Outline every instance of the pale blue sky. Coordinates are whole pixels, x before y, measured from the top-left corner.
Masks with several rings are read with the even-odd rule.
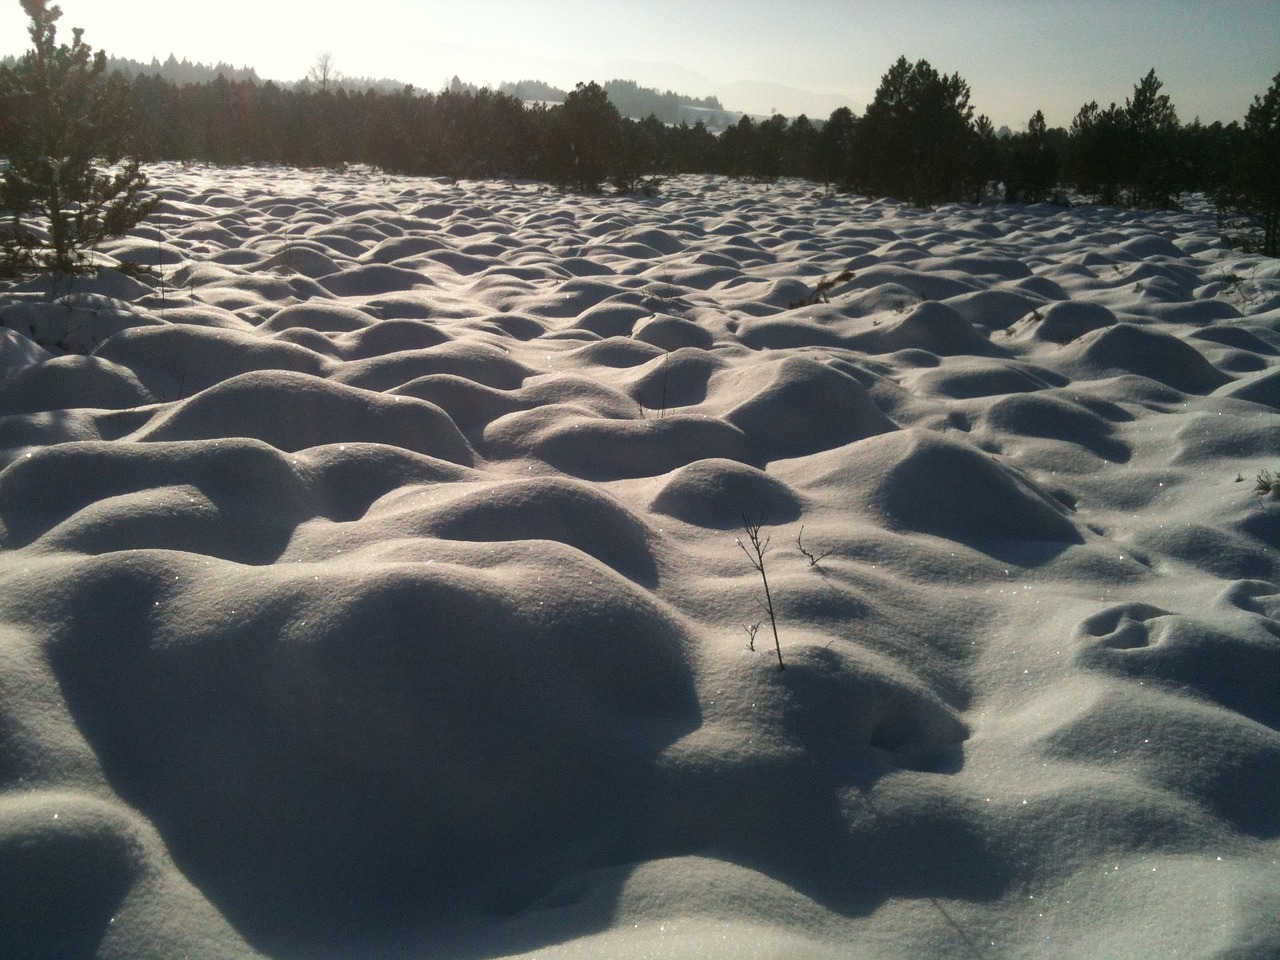
[[[841,103],[863,112],[884,72],[899,55],[928,60],[941,72],[958,72],[971,84],[974,106],[994,121],[1020,130],[1034,109],[1043,109],[1050,124],[1066,126],[1084,101],[1123,102],[1138,79],[1154,66],[1184,121],[1241,119],[1254,94],[1263,92],[1280,69],[1280,0],[699,0],[368,0],[344,5],[302,0],[62,0],[61,31],[83,25],[88,43],[116,55],[143,60],[175,54],[196,61],[253,65],[264,79],[298,79],[322,51],[332,52],[342,73],[391,78],[438,90],[453,74],[482,85],[533,77],[567,88],[580,80],[626,78],[696,96],[716,93],[728,108],[824,118]],[[17,0],[0,0],[0,54],[19,53],[26,47],[25,17]]]

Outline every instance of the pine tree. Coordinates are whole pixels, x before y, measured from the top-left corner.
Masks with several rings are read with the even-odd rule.
[[[14,67],[0,69],[0,112],[8,116],[8,168],[0,185],[0,206],[8,213],[9,225],[4,234],[4,267],[11,271],[32,265],[67,273],[85,268],[87,251],[104,238],[124,235],[151,212],[157,201],[143,195],[147,182],[135,159],[127,159],[125,137],[129,124],[127,85],[119,75],[106,76],[106,56],[84,44],[81,29],[74,29],[72,45],[56,43],[56,23],[62,11],[45,0],[20,0],[30,19],[29,32],[33,46]]]
[[[1127,138],[1126,164],[1131,190],[1131,203],[1137,207],[1170,207],[1175,205],[1176,183],[1176,143],[1179,124],[1175,109],[1168,95],[1159,93],[1163,85],[1153,69],[1134,87],[1134,97],[1127,99],[1124,113]]]
[[[1015,135],[1007,145],[1007,164],[1004,172],[1007,197],[1011,200],[1036,203],[1049,199],[1058,180],[1060,159],[1042,111],[1037,109],[1028,122],[1026,132]]]
[[[661,181],[657,174],[664,172],[667,165],[663,143],[665,128],[653,113],[640,122],[622,119],[619,137],[618,163],[614,176],[614,186],[619,193],[631,194],[641,189],[650,196]]]
[[[568,153],[560,157],[563,180],[574,184],[580,192],[599,193],[601,183],[617,165],[621,116],[602,87],[594,82],[580,83],[566,96],[563,104],[556,113],[557,133]]]
[[[1000,146],[994,126],[985,114],[981,114],[974,120],[972,125],[973,135],[969,139],[969,148],[962,160],[966,191],[974,202],[981,202],[991,181],[998,175]]]
[[[757,183],[775,183],[782,174],[787,140],[789,129],[786,117],[780,114],[773,114],[770,118],[760,123],[756,131],[755,143],[750,165],[750,175]]]
[[[1280,74],[1277,74],[1265,96],[1256,97],[1245,118],[1244,133],[1244,149],[1240,165],[1242,194],[1259,212],[1263,226],[1263,252],[1269,256],[1280,256]]]
[[[911,64],[902,56],[883,77],[875,97],[859,123],[854,155],[854,173],[858,187],[866,192],[898,197],[920,205],[965,199],[971,195],[975,172],[970,162],[978,135],[968,84],[958,74],[942,75],[924,59]]]
[[[1257,96],[1247,112],[1239,141],[1239,152],[1234,171],[1226,184],[1215,192],[1221,210],[1245,213],[1260,226],[1260,236],[1249,239],[1267,256],[1280,256],[1280,74],[1277,74],[1265,95]]]
[[[1106,110],[1100,110],[1095,100],[1083,105],[1071,123],[1069,144],[1069,167],[1071,180],[1082,193],[1094,195],[1102,204],[1113,205],[1119,202],[1119,195],[1126,168],[1124,144],[1127,136],[1127,123],[1124,111],[1113,102]]]
[[[723,169],[731,178],[738,179],[749,176],[752,172],[756,150],[757,131],[755,125],[749,116],[744,114],[736,123],[725,130],[720,136],[718,145]]]
[[[817,160],[820,179],[829,186],[846,186],[853,178],[851,167],[858,122],[849,107],[841,107],[833,111],[819,134],[817,149]]]

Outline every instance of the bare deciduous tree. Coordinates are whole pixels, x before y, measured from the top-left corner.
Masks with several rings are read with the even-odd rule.
[[[341,79],[341,74],[336,65],[336,57],[330,52],[326,51],[319,54],[307,74],[307,79],[316,85],[322,91],[328,91],[331,84],[337,84]]]

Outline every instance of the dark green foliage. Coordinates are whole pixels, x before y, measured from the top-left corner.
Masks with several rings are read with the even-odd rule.
[[[565,188],[596,192],[607,182],[622,193],[651,192],[668,174],[717,173],[768,184],[783,176],[807,178],[835,188],[892,196],[919,204],[982,200],[991,184],[1003,183],[1007,200],[1039,202],[1068,186],[1107,204],[1170,206],[1182,190],[1213,192],[1233,218],[1252,217],[1258,225],[1257,247],[1275,243],[1275,173],[1277,89],[1255,100],[1246,131],[1237,124],[1182,125],[1154,70],[1141,80],[1123,106],[1086,103],[1068,130],[1049,128],[1038,110],[1023,133],[998,137],[986,116],[975,117],[966,81],[902,57],[888,69],[864,117],[840,107],[823,122],[742,116],[718,136],[699,123],[674,122],[686,107],[720,108],[715,99],[695,100],[639,87],[631,81],[582,84],[569,93],[533,81],[489,91],[455,79],[440,93],[351,82],[286,86],[260,82],[250,71],[181,86],[144,71],[110,77],[77,36],[75,44],[52,59],[66,75],[41,74],[65,97],[86,99],[74,133],[98,138],[90,156],[114,171],[111,180],[77,181],[88,203],[66,207],[67,165],[62,166],[56,197],[49,193],[50,158],[65,148],[41,146],[45,128],[27,84],[36,54],[0,69],[0,152],[18,161],[6,208],[24,218],[25,230],[8,229],[10,262],[35,258],[36,244],[46,242],[49,203],[82,217],[61,233],[92,243],[99,225],[117,227],[143,210],[136,166],[120,162],[126,141],[139,159],[330,166],[362,162],[394,174],[543,179]],[[23,1],[47,19],[50,45],[54,12],[34,0]],[[646,103],[660,106],[638,121],[625,117]],[[52,252],[45,261],[79,262],[79,254]],[[111,197],[121,200],[116,216],[105,213]]]
[[[1219,120],[1205,127],[1197,117],[1191,124],[1185,125],[1180,129],[1177,150],[1187,190],[1215,194],[1234,178],[1238,160],[1242,151],[1242,131],[1239,123],[1235,121],[1225,125]]]
[[[648,193],[652,193],[662,175],[670,172],[670,162],[664,143],[664,127],[653,114],[641,121],[622,120],[620,124],[617,157],[613,178],[614,186],[619,193],[634,193],[638,190]]]
[[[719,137],[719,151],[722,171],[735,179],[750,176],[755,163],[756,139],[755,126],[750,117],[744,115],[737,124],[725,130]]]
[[[0,112],[6,119],[1,146],[9,161],[0,190],[0,201],[9,221],[4,233],[4,266],[11,271],[34,265],[68,273],[83,268],[87,251],[104,238],[124,235],[150,213],[156,201],[143,195],[146,183],[135,159],[126,159],[126,136],[130,126],[126,84],[118,77],[105,75],[106,59],[83,42],[81,29],[74,30],[72,45],[56,43],[56,23],[62,11],[45,0],[21,0],[31,21],[29,29],[33,47],[15,66],[0,68]]]
[[[719,147],[723,172],[735,178],[748,178],[758,183],[774,183],[783,175],[799,176],[807,165],[807,157],[802,155],[798,141],[811,127],[806,117],[803,125],[789,124],[785,117],[776,114],[756,125],[749,116],[743,116],[738,123],[721,134]]]
[[[1059,179],[1061,159],[1060,131],[1049,131],[1042,111],[1037,110],[1029,120],[1027,131],[1011,138],[1005,146],[1005,163],[1002,170],[1007,200],[1036,203],[1049,200]]]
[[[782,175],[790,138],[796,136],[797,130],[795,123],[789,125],[785,116],[775,114],[758,125],[750,171],[751,176],[760,183],[775,183]]]
[[[563,104],[552,111],[553,140],[547,145],[554,151],[551,157],[553,181],[589,193],[599,192],[601,184],[616,167],[620,140],[621,116],[602,87],[593,82],[580,83],[567,95]]]
[[[781,131],[780,146],[782,154],[780,170],[788,175],[801,177],[811,180],[820,180],[817,156],[819,130],[806,115],[801,114]]]
[[[506,174],[528,175],[533,131],[522,105],[513,98],[487,89],[476,92],[441,93],[419,122],[425,125],[427,136],[421,130],[417,133],[423,144],[423,150],[418,160],[425,170],[454,177],[491,177]],[[354,145],[345,156],[359,155]]]
[[[923,59],[912,65],[902,56],[883,77],[874,100],[859,123],[854,155],[855,184],[866,193],[884,194],[924,205],[972,197],[974,181],[982,176],[975,167],[975,128],[968,84],[956,74],[942,75]]]
[[[1218,201],[1222,208],[1247,215],[1256,221],[1258,228],[1254,243],[1260,251],[1269,256],[1280,256],[1280,74],[1277,74],[1265,95],[1256,96],[1246,115],[1244,126],[1237,140],[1239,152],[1238,161],[1233,175],[1218,192]]]
[[[1069,177],[1082,193],[1096,196],[1102,204],[1113,205],[1118,202],[1121,183],[1124,177],[1124,126],[1123,112],[1113,103],[1105,110],[1099,110],[1096,100],[1084,105],[1073,120],[1070,131]]]
[[[667,151],[673,173],[687,173],[720,172],[716,161],[718,140],[707,128],[701,120],[691,126],[684,123],[675,128],[664,128],[663,136],[667,144]]]
[[[1171,207],[1176,205],[1176,195],[1179,189],[1176,150],[1179,122],[1173,105],[1168,95],[1159,92],[1163,86],[1153,69],[1135,86],[1133,97],[1127,100],[1124,116],[1128,150],[1127,171],[1132,205],[1140,207]]]
[[[851,162],[858,122],[849,108],[842,107],[834,110],[818,134],[816,145],[816,178],[828,185],[847,186],[852,183],[853,173]]]
[[[991,121],[984,113],[973,121],[973,135],[969,140],[966,152],[957,158],[963,178],[962,182],[967,198],[979,203],[983,198],[987,188],[999,165],[1001,146]]]
[[[1100,202],[1110,205],[1125,202],[1132,206],[1166,208],[1175,206],[1177,193],[1185,184],[1185,171],[1179,157],[1179,124],[1175,109],[1168,95],[1159,93],[1163,85],[1152,69],[1134,88],[1134,93],[1122,109],[1113,103],[1105,110],[1099,110],[1096,101],[1084,105],[1072,123],[1068,166],[1072,180],[1082,192],[1096,196]]]

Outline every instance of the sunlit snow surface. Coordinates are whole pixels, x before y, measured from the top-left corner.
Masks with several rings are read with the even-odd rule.
[[[1259,473],[1280,470],[1280,266],[1226,249],[1204,204],[1169,213],[958,205],[925,210],[822,193],[810,184],[676,178],[655,199],[566,196],[528,184],[387,178],[377,173],[161,167],[148,170],[165,203],[146,225],[102,252],[152,269],[0,293],[0,955],[18,957],[728,957],[1268,957],[1280,950],[1280,491],[1254,490]],[[786,670],[779,670],[758,576],[735,543],[745,515],[771,537],[765,560]]]

